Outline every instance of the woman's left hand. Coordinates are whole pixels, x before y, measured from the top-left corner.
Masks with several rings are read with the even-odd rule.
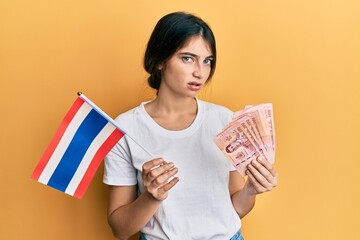
[[[263,193],[271,190],[277,186],[278,182],[278,174],[271,164],[267,160],[258,157],[257,159],[248,164],[246,172],[248,176],[248,179],[245,184],[244,188],[250,195],[254,195]]]

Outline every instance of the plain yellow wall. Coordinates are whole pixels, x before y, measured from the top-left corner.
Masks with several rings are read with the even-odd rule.
[[[55,132],[62,118],[76,97],[76,92],[81,90],[112,117],[154,96],[146,84],[146,75],[142,67],[142,57],[147,40],[157,20],[169,12],[183,10],[197,13],[211,25],[217,38],[219,58],[217,71],[211,85],[201,94],[201,98],[238,110],[249,104],[270,102],[274,104],[277,147],[276,167],[280,175],[280,184],[273,192],[259,196],[256,207],[242,222],[245,239],[261,240],[340,239],[360,239],[359,227],[360,209],[359,151],[360,120],[360,2],[356,0],[344,0],[204,1],[177,0],[127,1],[120,0],[54,1],[0,0],[0,102],[1,106],[0,131],[1,161],[0,238],[9,240],[26,239],[48,240],[73,239],[99,240],[113,238],[106,221],[107,189],[102,183],[103,166],[98,171],[83,200],[78,200],[31,180],[30,175]]]

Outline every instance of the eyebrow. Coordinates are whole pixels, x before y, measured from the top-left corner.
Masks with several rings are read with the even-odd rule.
[[[199,58],[199,56],[193,53],[189,52],[180,52],[179,55],[189,55],[196,58]],[[214,59],[213,55],[209,55],[211,56],[205,57],[205,59]]]

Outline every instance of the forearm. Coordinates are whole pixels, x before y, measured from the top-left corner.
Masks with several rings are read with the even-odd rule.
[[[254,194],[250,194],[248,190],[247,192],[247,186],[245,186],[242,190],[238,191],[232,195],[232,199],[233,205],[240,218],[242,218],[250,212],[253,208],[255,204],[256,199],[256,195]]]
[[[108,217],[109,226],[110,225],[115,236],[120,239],[126,239],[133,235],[141,230],[154,214],[160,206],[161,201],[154,199],[149,193],[145,192],[138,197],[135,201],[127,205],[121,207],[113,211]]]

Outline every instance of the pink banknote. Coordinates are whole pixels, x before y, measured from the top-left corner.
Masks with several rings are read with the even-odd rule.
[[[248,106],[244,109],[234,113],[232,120],[216,137],[214,140],[215,143],[231,162],[236,169],[244,176],[246,175],[246,169],[248,164],[259,156],[262,157],[271,163],[274,163],[275,159],[275,134],[272,103]]]

